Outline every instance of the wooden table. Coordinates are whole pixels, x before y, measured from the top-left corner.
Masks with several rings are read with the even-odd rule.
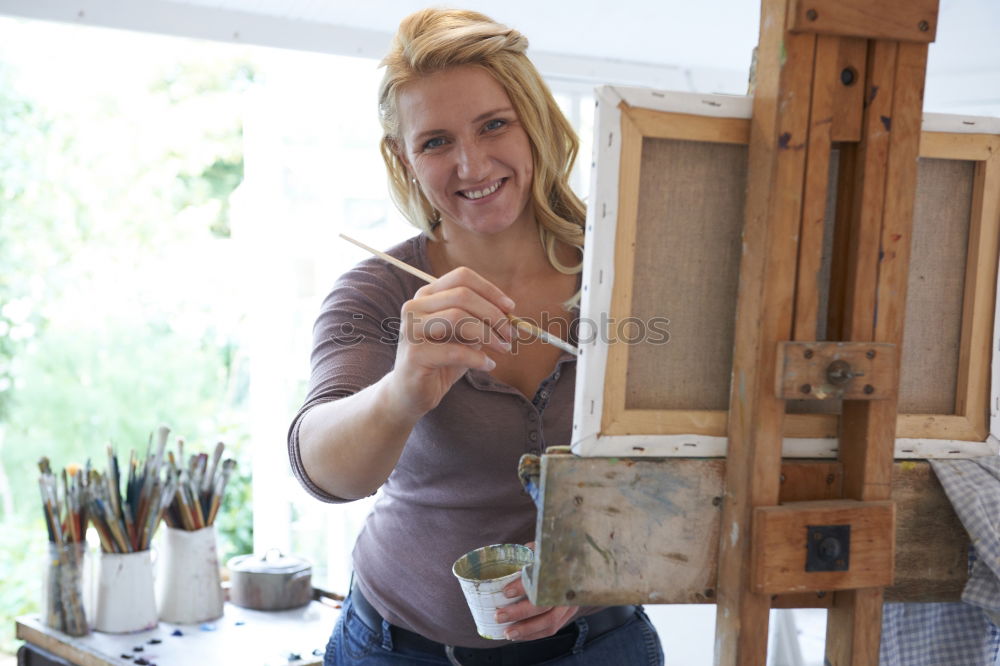
[[[140,657],[157,666],[187,666],[193,664],[217,665],[310,666],[321,665],[325,646],[339,615],[339,610],[326,602],[312,601],[309,605],[286,611],[269,612],[249,610],[226,603],[223,617],[210,623],[185,625],[178,625],[162,622],[154,629],[128,634],[110,634],[95,632],[83,637],[72,637],[47,627],[37,615],[21,616],[16,623],[16,636],[30,644],[81,666],[113,666],[134,665]],[[178,629],[182,635],[172,635]]]

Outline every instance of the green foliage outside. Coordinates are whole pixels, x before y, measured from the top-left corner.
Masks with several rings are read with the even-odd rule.
[[[108,443],[125,459],[132,448],[144,453],[149,433],[162,422],[186,440],[186,452],[210,451],[219,438],[239,464],[217,521],[221,559],[252,550],[249,453],[245,423],[247,372],[240,339],[238,306],[227,307],[214,282],[194,277],[216,252],[225,254],[230,237],[229,196],[243,179],[240,94],[253,78],[253,66],[231,58],[207,57],[197,50],[176,48],[176,58],[151,65],[145,83],[122,79],[121,91],[100,91],[70,108],[35,99],[18,87],[25,74],[18,68],[32,56],[0,52],[0,478],[0,651],[14,651],[13,617],[37,610],[46,542],[37,485],[39,456],[49,456],[55,469],[90,459],[95,467],[105,468]],[[26,23],[0,21],[0,44],[17,31]],[[54,41],[73,27],[49,27]],[[101,33],[94,40],[125,39]]]

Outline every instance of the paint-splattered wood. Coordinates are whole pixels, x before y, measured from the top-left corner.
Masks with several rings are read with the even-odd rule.
[[[928,43],[935,40],[938,11],[938,0],[883,0],[876,2],[869,0],[792,0],[792,8],[789,14],[789,30],[835,35]]]
[[[864,287],[873,302],[861,297],[848,304],[846,339],[861,342],[873,341],[902,346],[920,135],[923,87],[926,69],[927,45],[922,43],[873,41],[869,50],[867,88],[883,99],[882,105],[873,100],[866,106],[859,157],[863,162],[857,173],[863,196],[854,198],[856,227],[851,229],[857,260],[848,277],[860,293],[863,279],[875,276],[874,293]],[[892,458],[897,418],[898,392],[883,401],[844,401],[841,420],[840,458],[844,465],[844,497],[864,501],[887,500],[891,494]],[[826,660],[833,666],[841,666],[877,663],[883,600],[881,587],[836,593],[827,624]]]
[[[838,65],[839,39],[828,36],[819,36],[816,41],[811,107],[809,113],[808,146],[800,228],[795,294],[795,315],[792,339],[803,341],[818,341],[819,306],[821,299],[821,271],[814,268],[822,266],[826,219],[834,111],[835,89],[840,85]]]
[[[847,264],[844,268],[845,296],[843,305],[841,339],[870,341],[873,334],[879,254],[878,242],[885,196],[885,178],[891,126],[893,85],[897,45],[892,42],[873,42],[869,50],[865,80],[865,112],[862,124],[863,139],[854,153],[853,185],[850,200],[838,202],[840,206],[850,211]]]
[[[535,578],[537,585],[537,603],[548,605],[567,604],[597,605],[617,603],[712,603],[714,595],[722,485],[725,463],[723,459],[685,460],[689,464],[675,465],[673,460],[634,460],[547,455],[542,457],[541,480],[543,503],[538,520]]]
[[[725,459],[644,459],[586,458],[568,455],[545,455],[542,459],[541,491],[544,499],[537,526],[538,558],[533,599],[542,604],[598,605],[624,603],[712,603],[716,598],[716,577],[721,518],[720,508],[726,463]],[[904,462],[894,465],[892,497],[896,504],[896,583],[885,592],[887,601],[957,601],[967,578],[966,564],[969,540],[927,462]],[[823,500],[841,496],[841,464],[835,462],[785,461],[780,469],[780,500],[785,502]],[[783,607],[823,606],[831,597],[794,599],[782,595],[768,602]]]
[[[132,662],[120,658],[121,654],[141,655],[151,662],[162,664],[243,664],[317,666],[322,663],[322,652],[340,611],[322,602],[314,601],[298,609],[270,612],[245,609],[226,603],[223,618],[204,624],[176,625],[162,622],[154,629],[128,634],[110,634],[95,632],[83,637],[72,637],[46,627],[37,616],[24,616],[17,619],[16,630],[17,637],[80,666],[107,666]],[[142,653],[132,651],[136,647],[142,647]],[[173,632],[179,629],[183,635],[175,636]],[[298,655],[297,659],[289,659],[292,654]]]
[[[855,162],[852,198],[840,203],[850,209],[849,226],[850,244],[846,269],[846,297],[843,304],[841,340],[872,341],[874,336],[881,227],[886,197],[886,177],[892,125],[893,99],[898,43],[874,40],[869,43],[866,63],[864,113],[862,124],[862,139],[853,155]],[[882,499],[888,479],[883,464],[886,453],[877,443],[893,432],[894,423],[890,425],[884,416],[896,410],[896,399],[873,402],[844,402],[839,454],[845,465],[844,498]],[[836,592],[827,619],[826,659],[836,665],[876,663],[880,629],[872,636],[870,629],[881,625],[882,590]]]
[[[721,666],[763,665],[766,660],[770,598],[749,589],[750,524],[753,507],[778,504],[785,403],[774,395],[774,373],[778,342],[791,339],[798,251],[816,38],[812,35],[785,33],[787,3],[783,0],[763,0],[761,7],[761,27],[749,149],[749,164],[738,290],[728,432],[727,469],[720,531],[715,649],[715,663]]]
[[[838,111],[832,115],[831,140],[835,142],[857,142],[861,137],[862,105],[864,89],[863,78],[867,53],[867,41],[860,38],[841,37],[838,41],[837,79],[840,85],[835,85],[833,107]]]

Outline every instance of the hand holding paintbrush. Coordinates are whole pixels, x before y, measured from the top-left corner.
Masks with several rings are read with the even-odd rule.
[[[516,329],[574,355],[579,355],[579,351],[576,347],[528,321],[507,312],[505,316]],[[430,284],[437,282],[437,278],[386,253],[380,251],[344,234],[340,233],[341,238],[365,250],[404,271]]]

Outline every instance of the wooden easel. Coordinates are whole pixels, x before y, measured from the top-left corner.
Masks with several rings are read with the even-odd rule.
[[[893,463],[902,337],[927,46],[936,33],[937,1],[763,0],[756,83],[749,124],[739,112],[712,119],[693,114],[740,101],[694,99],[664,113],[647,111],[625,100],[656,97],[633,91],[620,97],[621,123],[600,137],[596,150],[622,164],[617,192],[592,204],[595,225],[614,215],[619,219],[613,262],[595,258],[590,269],[591,295],[601,289],[613,269],[613,291],[593,300],[598,311],[609,302],[612,317],[630,316],[641,192],[640,159],[647,139],[750,146],[728,415],[714,408],[630,407],[626,368],[634,351],[620,345],[581,347],[581,364],[608,362],[604,386],[578,395],[574,437],[608,436],[603,456],[725,456],[657,459],[571,456],[548,450],[538,470],[539,510],[537,563],[528,587],[532,600],[540,604],[717,603],[716,663],[727,665],[766,663],[768,612],[771,607],[829,607],[827,659],[834,666],[877,664],[883,598],[901,601],[956,601],[964,580],[967,537],[926,463]],[[828,422],[819,414],[786,414],[787,400],[842,398],[837,462],[782,461],[782,437],[825,437]],[[833,145],[839,147],[832,277],[825,317],[817,289]],[[985,243],[982,257],[995,265],[996,244]],[[818,342],[817,320],[827,321],[826,342]],[[964,413],[985,412],[979,402]],[[815,560],[802,567],[805,550]]]
[[[717,639],[719,664],[762,664],[766,662],[768,614],[772,595],[793,590],[837,590],[828,618],[827,661],[834,666],[878,663],[883,587],[893,581],[894,507],[890,500],[899,364],[898,349],[902,342],[911,228],[928,42],[934,38],[938,2],[764,0],[750,141],[750,174],[738,303],[725,494],[719,556]],[[779,506],[782,428],[786,400],[794,397],[796,378],[825,373],[838,360],[847,374],[856,373],[865,358],[872,361],[868,395],[844,395],[839,454],[843,467],[843,500]],[[816,339],[815,275],[819,273],[821,226],[833,140],[851,144],[842,154],[839,200],[848,223],[842,226],[838,273],[846,279],[834,286],[831,310],[839,343],[807,344]],[[781,568],[785,553],[801,553],[813,538],[836,551],[838,541],[817,528],[831,523],[851,525],[850,564],[866,559],[867,568],[860,577],[833,578]],[[861,76],[863,85],[844,89],[841,79]],[[782,395],[775,391],[776,379],[789,386]]]

